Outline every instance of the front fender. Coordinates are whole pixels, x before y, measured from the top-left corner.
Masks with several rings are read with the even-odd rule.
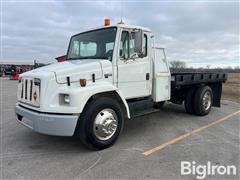
[[[128,118],[130,118],[130,113],[128,105],[124,97],[119,89],[112,84],[108,82],[97,82],[95,83],[85,87],[77,87],[68,89],[64,89],[60,90],[60,93],[67,94],[69,94],[71,100],[69,108],[74,108],[71,110],[76,111],[78,111],[74,113],[81,113],[83,110],[86,104],[91,97],[96,94],[107,92],[114,91],[118,94],[122,101],[125,106]]]

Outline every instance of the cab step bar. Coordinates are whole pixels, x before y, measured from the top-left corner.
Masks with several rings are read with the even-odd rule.
[[[155,108],[152,99],[148,98],[146,99],[136,100],[132,100],[128,101],[128,105],[130,110],[131,117],[136,117],[144,115],[153,113],[161,110],[158,109],[160,108]]]

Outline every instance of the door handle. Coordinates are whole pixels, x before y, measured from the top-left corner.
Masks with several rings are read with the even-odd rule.
[[[146,73],[146,80],[149,80],[150,78],[150,73]]]
[[[104,74],[104,77],[107,78],[110,76],[112,76],[112,74],[108,73],[109,74]]]

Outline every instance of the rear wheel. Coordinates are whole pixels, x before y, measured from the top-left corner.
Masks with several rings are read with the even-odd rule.
[[[194,97],[194,110],[196,115],[202,116],[206,115],[210,112],[212,104],[213,97],[212,93],[212,89],[208,86],[202,86],[197,89],[195,94]]]
[[[195,88],[190,88],[188,91],[186,96],[185,99],[184,103],[186,112],[190,114],[194,114],[195,113],[194,109],[193,105],[194,107],[194,100],[193,100],[195,92]]]
[[[103,149],[108,147],[115,143],[122,129],[124,121],[123,113],[121,107],[117,101],[110,98],[105,97],[101,98],[94,99],[88,103],[86,107],[80,117],[78,123],[77,130],[77,134],[83,144],[92,149]]]

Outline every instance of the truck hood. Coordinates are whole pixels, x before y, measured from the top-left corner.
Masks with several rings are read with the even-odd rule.
[[[65,83],[67,82],[66,77],[70,77],[70,82],[79,82],[80,79],[85,79],[89,80],[92,79],[92,74],[95,74],[95,78],[98,79],[102,78],[103,71],[102,68],[101,61],[107,61],[105,60],[88,59],[86,60],[75,60],[56,63],[43,67],[34,70],[35,72],[36,73],[46,71],[54,72],[55,74],[57,83]]]

